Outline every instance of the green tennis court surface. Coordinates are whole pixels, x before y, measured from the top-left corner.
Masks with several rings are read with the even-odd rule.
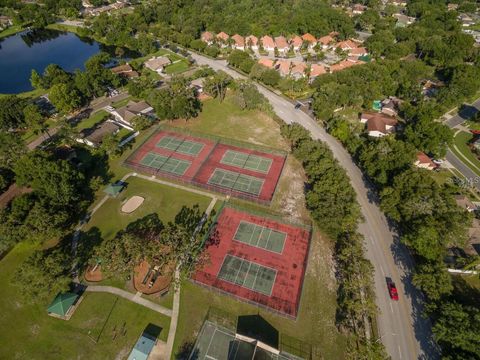
[[[224,154],[221,160],[221,163],[245,169],[259,172],[264,173],[268,173],[272,163],[272,159],[267,158],[255,155],[231,150],[227,150]]]
[[[150,152],[141,160],[141,164],[150,167],[166,172],[172,173],[179,176],[183,175],[190,166],[191,162],[184,160],[173,158]]]
[[[204,144],[197,142],[176,137],[170,136],[164,136],[157,142],[156,147],[162,148],[184,154],[195,156],[199,154],[203,150]]]
[[[189,360],[280,360],[288,360],[292,359],[301,360],[300,358],[287,355],[286,353],[277,354],[268,350],[263,346],[255,342],[248,342],[236,337],[235,332],[219,326],[207,320],[203,325],[192,352],[189,357]]]
[[[286,234],[257,224],[241,221],[234,236],[234,240],[236,240],[249,245],[261,248],[281,254],[285,245]]]
[[[255,195],[259,195],[263,186],[263,179],[258,178],[218,168],[217,167],[208,181],[209,184],[216,185],[233,190],[248,193]]]
[[[276,270],[230,255],[226,255],[226,256],[217,277],[228,282],[235,284],[260,293],[270,296],[272,291],[276,276]]]

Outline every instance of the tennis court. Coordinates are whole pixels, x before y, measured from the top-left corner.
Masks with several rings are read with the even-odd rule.
[[[175,175],[182,176],[190,166],[191,162],[184,160],[173,158],[150,152],[145,155],[141,161],[142,165],[146,166],[162,171],[175,174]]]
[[[281,232],[259,225],[241,220],[233,239],[249,245],[261,248],[281,254],[283,251],[286,237],[286,233]]]
[[[207,320],[203,325],[194,347],[189,357],[189,360],[252,360],[257,359],[270,360],[278,360],[301,359],[285,353],[276,353],[272,352],[260,343],[256,342],[248,342],[236,337],[235,332],[222,327]]]
[[[175,152],[193,156],[197,156],[204,148],[204,144],[190,140],[185,139],[172,136],[164,136],[156,143],[156,147],[174,151]]]
[[[243,169],[255,171],[263,173],[268,173],[270,169],[272,163],[272,159],[259,156],[255,155],[232,150],[227,150],[224,154],[220,162],[227,165],[238,167]]]
[[[218,168],[217,167],[209,179],[208,184],[220,186],[229,189],[251,194],[259,195],[263,186],[264,180],[262,179],[247,175]]]
[[[246,288],[266,295],[270,297],[275,281],[277,271],[244,259],[231,255],[226,255],[224,261],[217,277],[223,280]]]

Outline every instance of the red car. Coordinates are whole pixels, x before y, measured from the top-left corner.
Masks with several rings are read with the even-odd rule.
[[[387,283],[388,291],[389,289],[389,294],[392,300],[398,301],[399,298],[397,289],[395,283],[390,281],[390,282]]]

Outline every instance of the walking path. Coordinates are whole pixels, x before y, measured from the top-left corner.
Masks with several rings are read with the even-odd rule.
[[[95,292],[108,293],[113,294],[148,308],[159,313],[172,318],[172,310],[169,309],[144,298],[136,296],[136,294],[131,293],[127,291],[117,288],[108,286],[89,285],[86,289],[87,292]]]

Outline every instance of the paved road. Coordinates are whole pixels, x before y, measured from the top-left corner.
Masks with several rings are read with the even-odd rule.
[[[436,348],[432,341],[429,321],[421,318],[421,293],[415,289],[411,283],[411,271],[413,263],[406,248],[399,243],[398,237],[389,225],[378,205],[374,190],[366,180],[348,153],[338,141],[329,134],[311,118],[300,110],[295,110],[293,105],[289,101],[258,85],[259,90],[268,98],[278,116],[288,123],[299,123],[311,132],[311,136],[324,142],[330,147],[338,161],[346,170],[350,178],[362,210],[365,221],[360,227],[360,232],[365,236],[366,253],[367,257],[372,263],[375,269],[374,279],[375,283],[376,302],[380,310],[377,321],[381,339],[392,359],[434,359],[438,357]],[[197,54],[191,56],[200,64],[206,64],[217,70],[222,70],[237,78],[243,77],[227,67],[225,61],[212,60]],[[396,282],[400,295],[400,301],[392,302],[388,295],[386,285],[386,277],[390,277]]]
[[[99,292],[108,293],[116,295],[143,306],[169,317],[173,316],[172,315],[172,310],[164,307],[149,300],[143,298],[137,295],[118,288],[113,287],[109,286],[103,286],[91,285],[86,288],[86,292]]]
[[[472,117],[478,112],[480,111],[480,98],[473,103],[469,105],[464,106],[459,113],[449,119],[445,121],[445,124],[451,128],[453,128],[461,124],[468,119]]]

